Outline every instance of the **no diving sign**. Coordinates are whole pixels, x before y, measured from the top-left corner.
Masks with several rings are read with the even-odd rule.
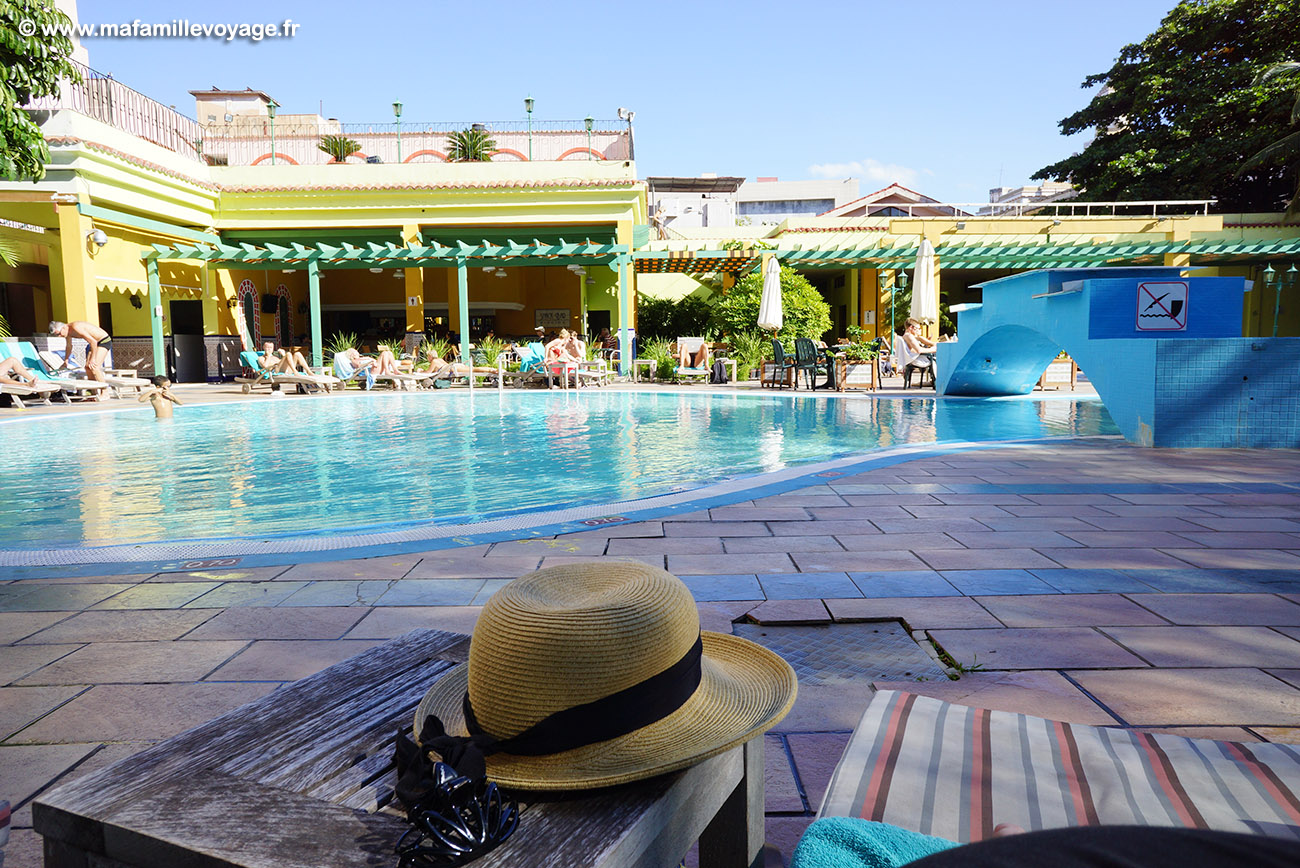
[[[1137,310],[1136,329],[1140,331],[1172,331],[1185,330],[1187,319],[1188,283],[1184,281],[1138,282],[1137,295]]]

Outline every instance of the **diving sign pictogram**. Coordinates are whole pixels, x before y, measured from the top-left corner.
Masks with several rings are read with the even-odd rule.
[[[1186,329],[1187,315],[1188,283],[1183,281],[1152,281],[1138,283],[1136,329],[1140,331],[1170,331]]]

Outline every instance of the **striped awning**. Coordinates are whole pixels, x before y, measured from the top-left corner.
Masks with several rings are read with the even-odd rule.
[[[692,274],[723,273],[739,276],[752,270],[761,258],[761,251],[740,250],[642,251],[634,254],[634,268],[637,273],[669,273]]]
[[[476,245],[458,241],[450,245],[432,242],[407,246],[391,242],[356,245],[350,243],[280,244],[195,244],[155,245],[142,251],[142,259],[200,261],[229,266],[276,268],[306,268],[309,262],[328,268],[387,268],[450,267],[469,260],[475,265],[562,265],[573,263],[599,264],[614,262],[628,247],[608,242],[579,241],[574,243],[560,238],[552,243],[534,241],[522,243],[509,240],[499,243],[484,240]]]

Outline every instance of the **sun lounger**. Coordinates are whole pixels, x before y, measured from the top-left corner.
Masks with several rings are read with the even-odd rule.
[[[363,383],[367,390],[371,389],[376,382],[386,382],[395,389],[414,389],[428,382],[434,376],[428,372],[407,374],[403,373],[391,374],[372,373],[372,366],[357,368],[342,353],[335,355],[333,361],[335,376],[345,384],[353,381]]]
[[[702,377],[706,383],[710,377],[712,362],[708,344],[703,337],[678,337],[677,342],[677,365],[676,374],[679,378]],[[698,353],[702,348],[704,352],[703,363],[698,366],[691,366],[689,362],[692,355]]]
[[[15,406],[21,409],[27,407],[22,398],[35,399],[38,403],[51,404],[50,396],[62,393],[57,385],[38,380],[36,386],[30,386],[23,384],[16,384],[0,383],[0,394],[9,395]]]
[[[260,366],[260,354],[252,351],[240,352],[240,363],[252,371],[252,376],[237,376],[234,381],[241,384],[244,394],[249,394],[253,389],[263,386],[282,389],[286,386],[293,386],[304,392],[323,391],[329,393],[335,386],[342,387],[342,383],[333,376],[290,372],[281,372],[270,369],[265,369]]]
[[[989,838],[995,825],[1009,822],[1029,831],[1087,825],[1179,826],[1300,837],[1300,751],[1293,745],[1202,740],[1149,732],[1065,723],[1012,713],[962,706],[915,694],[885,690],[874,696],[837,766],[820,809],[818,817],[856,817],[964,843]]]
[[[506,358],[504,353],[498,356],[498,384],[503,387],[507,382],[519,386],[523,386],[544,383],[547,379],[544,361],[544,345],[539,342],[531,342],[517,350],[519,356],[520,370],[511,372],[505,369]]]
[[[149,379],[136,376],[130,369],[117,369],[112,367],[111,350],[102,370],[103,379],[115,397],[122,398],[122,390],[134,388],[140,394],[143,389],[152,385]],[[64,361],[55,351],[46,350],[39,353],[40,358],[54,370],[58,370]],[[67,370],[79,377],[87,378],[84,365],[70,366]]]
[[[55,385],[67,396],[74,394],[96,396],[111,387],[107,383],[78,377],[71,373],[58,374],[50,370],[42,356],[30,342],[0,342],[0,357],[13,357],[34,373],[39,382],[51,383]]]

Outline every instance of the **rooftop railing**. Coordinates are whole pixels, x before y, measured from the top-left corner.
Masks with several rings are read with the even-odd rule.
[[[29,111],[40,112],[71,110],[105,123],[130,134],[158,145],[190,159],[201,160],[197,146],[203,135],[202,128],[195,120],[134,90],[105,74],[78,63],[70,61],[80,74],[80,82],[65,81],[58,95],[34,100],[23,108]]]
[[[1073,198],[1060,201],[1047,201],[956,203],[943,202],[887,203],[867,206],[867,216],[980,218],[991,217],[1095,217],[1099,216],[1154,217],[1210,213],[1210,208],[1218,201],[1213,199],[1181,200],[1151,200],[1108,202],[1085,201]]]
[[[278,118],[237,116],[231,123],[208,123],[204,129],[203,153],[214,161],[228,165],[270,165],[273,150],[278,164],[323,164],[333,159],[319,148],[323,136],[341,136],[353,140],[360,148],[348,161],[393,163],[446,161],[452,133],[480,127],[492,142],[492,160],[626,160],[631,158],[630,131],[623,121],[596,120],[591,131],[587,131],[583,120],[535,121],[530,130],[526,121],[466,122],[405,122],[369,123],[344,123],[331,119]]]

